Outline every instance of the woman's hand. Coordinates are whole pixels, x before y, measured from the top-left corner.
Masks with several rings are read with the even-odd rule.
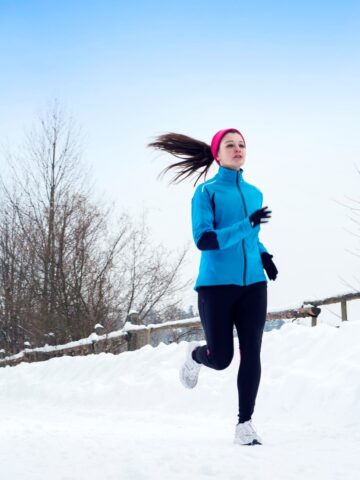
[[[278,271],[273,261],[272,260],[273,255],[270,254],[266,252],[262,252],[264,253],[261,253],[261,257],[263,266],[270,280],[275,280],[278,273]]]
[[[266,206],[262,208],[257,210],[249,216],[249,217],[252,227],[254,227],[261,223],[266,223],[268,222],[267,218],[271,218],[271,215],[272,211],[268,210],[267,211],[268,206]]]

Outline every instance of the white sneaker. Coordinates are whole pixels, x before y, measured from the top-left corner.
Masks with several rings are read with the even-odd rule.
[[[243,423],[237,424],[236,426],[234,442],[235,443],[243,445],[249,445],[262,444],[261,438],[259,436],[256,432],[250,420]]]
[[[197,384],[199,372],[202,365],[198,363],[193,359],[191,354],[196,347],[201,346],[200,342],[194,341],[190,342],[187,348],[185,363],[184,362],[179,371],[179,375],[181,383],[187,388],[194,388]]]

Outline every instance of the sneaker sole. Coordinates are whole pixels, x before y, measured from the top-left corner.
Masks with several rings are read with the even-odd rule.
[[[237,444],[243,446],[261,445],[262,445],[262,443],[255,439],[252,442],[244,444],[245,443],[242,443],[235,441],[232,443]]]
[[[179,378],[181,383],[184,387],[188,389],[192,389],[195,388],[198,382],[197,378],[195,382],[193,385],[190,385],[185,382],[184,367],[182,366],[179,371]],[[196,344],[190,344],[188,345],[186,354],[189,355],[189,351],[194,349],[194,347],[200,346],[198,343]]]
[[[188,389],[192,389],[196,387],[197,383],[198,382],[194,383],[196,384],[190,385],[184,382],[182,376],[181,371],[179,375],[179,376],[181,384],[186,388]]]

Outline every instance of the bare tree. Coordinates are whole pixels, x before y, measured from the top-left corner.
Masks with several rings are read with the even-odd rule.
[[[139,317],[142,323],[157,323],[168,320],[163,314],[166,310],[174,307],[182,303],[179,297],[191,283],[191,280],[183,281],[181,274],[181,268],[185,262],[188,246],[185,247],[176,254],[174,259],[170,261],[170,253],[162,244],[154,246],[150,240],[150,230],[146,222],[147,211],[143,211],[139,225],[133,225],[131,229],[131,237],[127,248],[122,256],[119,267],[123,275],[122,280],[123,285],[121,303],[126,305],[125,316],[133,309],[139,313]]]
[[[350,201],[349,206],[337,201],[335,202],[343,206],[351,212],[351,216],[349,218],[355,228],[355,232],[346,229],[349,233],[358,239],[360,239],[360,200],[356,199],[346,196],[346,199]],[[354,276],[355,283],[347,279],[340,277],[344,285],[356,292],[360,292],[360,278]],[[354,255],[359,261],[360,257],[360,241],[354,252],[346,248],[345,250],[352,255]],[[355,167],[359,176],[360,174],[360,168]]]
[[[37,127],[28,135],[21,155],[8,158],[11,169],[11,184],[1,181],[0,230],[0,345],[13,353],[22,349],[25,340],[37,345],[42,345],[50,333],[54,333],[57,343],[89,336],[96,323],[102,323],[107,331],[121,327],[132,309],[138,310],[142,321],[163,321],[165,312],[179,305],[182,291],[189,286],[189,282],[182,282],[180,276],[187,249],[180,251],[171,263],[171,253],[161,245],[155,247],[150,240],[150,232],[143,213],[139,226],[135,224],[125,212],[114,223],[111,207],[106,208],[92,199],[89,178],[80,157],[80,133],[71,119],[66,117],[55,101]]]
[[[2,346],[7,345],[9,351],[13,352],[17,351],[19,344],[24,342],[25,336],[22,312],[27,301],[26,294],[26,263],[24,263],[21,240],[17,226],[16,219],[16,211],[11,204],[6,205],[2,203],[2,209],[0,215],[0,283],[1,287],[0,304],[0,331],[1,333],[0,342]]]
[[[19,289],[15,289],[16,282],[9,274],[16,271],[25,275],[27,303],[23,315],[26,319],[26,330],[30,332],[31,342],[40,343],[46,334],[54,332],[59,342],[88,335],[97,321],[106,322],[107,302],[111,289],[108,278],[114,258],[124,246],[124,238],[128,229],[126,220],[111,239],[106,228],[108,212],[91,202],[89,190],[83,187],[88,179],[81,165],[78,133],[71,119],[67,120],[56,102],[50,109],[46,117],[40,120],[40,128],[28,135],[22,156],[10,159],[13,183],[19,193],[15,196],[13,192],[3,184],[3,219],[7,219],[1,231],[3,308],[7,311],[6,319],[12,326],[17,325],[14,311],[24,305]],[[14,239],[12,244],[12,257],[9,248],[9,212],[11,212],[11,228]],[[17,335],[13,335],[17,343],[23,340]],[[6,329],[9,333],[9,323]],[[17,266],[11,265],[10,260]]]

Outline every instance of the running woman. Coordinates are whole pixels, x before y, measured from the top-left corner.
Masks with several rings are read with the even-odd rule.
[[[239,413],[235,431],[234,443],[242,445],[254,445],[262,442],[254,427],[252,420],[261,374],[260,354],[267,309],[267,281],[264,268],[270,280],[275,280],[278,272],[271,255],[259,239],[260,224],[267,223],[272,214],[268,207],[262,207],[263,195],[259,189],[245,180],[243,167],[246,156],[245,138],[239,130],[232,128],[219,131],[213,137],[210,145],[185,135],[170,133],[158,136],[149,146],[169,153],[182,160],[163,169],[165,174],[170,168],[179,168],[174,182],[182,177],[186,178],[200,170],[194,186],[203,174],[205,181],[198,185],[194,193],[191,206],[193,239],[201,254],[200,267],[194,289],[198,294],[198,308],[206,343],[189,342],[185,360],[180,370],[180,379],[185,388],[194,388],[197,384],[199,372],[202,366],[222,371],[229,366],[234,355],[233,328],[235,324],[239,340],[240,362],[237,379]],[[219,167],[217,174],[206,181],[206,174],[215,159]]]

